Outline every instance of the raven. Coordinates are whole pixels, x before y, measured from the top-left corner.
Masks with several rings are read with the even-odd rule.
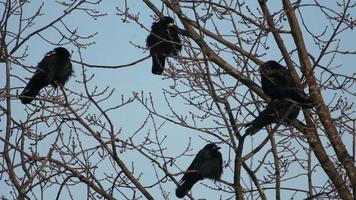
[[[282,100],[276,99],[272,101],[271,101],[264,110],[260,113],[258,117],[253,120],[253,121],[246,124],[245,127],[247,127],[246,131],[246,134],[252,135],[256,133],[265,126],[270,124],[273,123],[289,123],[296,119],[299,113],[300,109],[300,107],[294,103],[287,100]]]
[[[53,50],[47,53],[37,66],[37,69],[25,88],[21,94],[20,99],[23,104],[27,104],[33,101],[35,97],[40,91],[43,88],[50,84],[56,88],[59,84],[64,85],[72,74],[73,73],[72,66],[70,59],[70,55],[69,51],[65,48],[61,47],[58,47]]]
[[[178,29],[174,22],[174,21],[171,17],[163,16],[158,22],[154,22],[151,27],[151,32],[148,36],[146,40],[146,44],[149,49],[150,47],[150,54],[152,57],[152,73],[159,75],[163,73],[165,62],[166,57],[170,55],[177,55],[182,48],[180,39],[178,35]]]
[[[271,60],[260,66],[261,82],[264,93],[268,95],[272,99],[284,99],[288,98],[304,108],[312,108],[314,104],[311,98],[305,94],[303,90],[297,86],[290,75],[289,70],[275,61]]]
[[[222,167],[223,162],[221,153],[218,151],[220,147],[213,143],[209,143],[204,148],[200,150],[187,170],[180,181],[180,185],[176,188],[176,195],[178,198],[182,198],[186,195],[196,182],[205,178],[219,180],[223,171],[223,165]]]

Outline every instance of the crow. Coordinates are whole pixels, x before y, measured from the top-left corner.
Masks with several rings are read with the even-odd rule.
[[[294,103],[287,100],[282,100],[276,99],[272,101],[271,101],[264,110],[260,113],[258,117],[253,120],[253,121],[246,124],[245,127],[247,128],[245,132],[247,134],[252,135],[256,133],[265,126],[274,123],[290,123],[297,118],[298,115],[300,110],[300,107]]]
[[[288,98],[304,108],[312,108],[314,104],[311,98],[305,94],[303,90],[297,86],[290,75],[289,70],[275,61],[271,60],[260,66],[261,82],[264,93],[268,95],[272,99],[284,99]]]
[[[219,180],[223,171],[223,165],[222,167],[223,162],[221,153],[218,151],[220,147],[213,143],[211,143],[206,145],[203,149],[200,150],[187,170],[180,181],[178,186],[176,190],[176,195],[178,198],[182,198],[186,195],[196,182],[205,178]]]
[[[178,29],[174,22],[174,21],[171,17],[163,16],[158,22],[154,22],[151,27],[151,32],[148,36],[146,40],[146,45],[150,50],[150,54],[152,57],[152,73],[159,75],[163,73],[165,62],[166,57],[170,55],[177,55],[179,51],[181,51],[182,47],[181,45],[181,41],[178,35]]]
[[[69,51],[65,48],[61,47],[58,47],[53,50],[47,53],[37,66],[37,69],[20,96],[20,99],[23,104],[27,104],[33,101],[33,100],[40,91],[43,88],[50,84],[56,88],[59,84],[63,86],[66,83],[73,72],[72,67],[70,60],[70,55]]]

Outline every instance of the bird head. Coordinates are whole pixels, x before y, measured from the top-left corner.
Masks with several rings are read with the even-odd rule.
[[[66,57],[70,57],[71,56],[69,52],[66,48],[62,47],[58,47],[53,50],[57,55],[60,55]]]
[[[221,148],[219,147],[214,143],[210,143],[208,144],[203,148],[206,149],[213,151],[217,151]]]
[[[271,60],[261,64],[259,69],[260,73],[264,75],[269,77],[270,76],[274,73],[274,71],[282,67],[283,68],[283,66],[281,66],[278,62]]]
[[[173,28],[177,26],[175,25],[174,22],[173,18],[166,16],[162,16],[164,17],[161,17],[159,22],[163,24],[166,28]]]

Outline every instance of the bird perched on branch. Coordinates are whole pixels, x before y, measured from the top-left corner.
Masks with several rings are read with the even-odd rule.
[[[154,22],[151,27],[151,32],[148,36],[146,40],[146,45],[150,50],[150,54],[152,57],[152,74],[162,74],[164,69],[165,61],[166,57],[172,55],[177,55],[182,48],[180,39],[178,35],[178,29],[174,22],[173,18],[166,16],[162,16],[158,22]]]
[[[176,196],[179,198],[183,198],[189,191],[193,186],[196,183],[200,180],[202,180],[205,178],[219,180],[223,171],[223,162],[221,153],[218,151],[220,147],[213,143],[211,143],[206,145],[203,149],[200,150],[187,170],[180,181],[180,185],[176,188]]]
[[[266,126],[273,123],[289,123],[296,119],[299,113],[300,109],[300,107],[292,102],[291,102],[287,100],[282,100],[276,99],[272,101],[271,101],[264,110],[260,113],[258,117],[253,120],[253,121],[246,124],[245,127],[247,127],[246,131],[244,132],[247,134],[252,135],[256,133],[265,126]]]
[[[37,66],[37,69],[25,88],[21,94],[20,99],[23,104],[31,103],[33,100],[40,91],[43,88],[50,84],[55,88],[59,85],[64,86],[73,72],[72,67],[70,60],[70,55],[69,51],[65,48],[61,47],[58,47],[53,50],[47,53]]]
[[[312,108],[314,104],[311,98],[305,94],[303,90],[295,83],[290,75],[289,70],[275,61],[271,60],[265,63],[260,66],[261,82],[263,91],[272,99],[285,99],[287,98],[293,101],[297,104],[302,106],[304,108]]]

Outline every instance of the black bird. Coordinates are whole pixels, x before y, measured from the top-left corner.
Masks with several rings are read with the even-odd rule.
[[[258,117],[253,120],[253,121],[246,124],[245,127],[247,127],[246,131],[244,132],[247,134],[252,135],[256,133],[265,126],[274,123],[289,123],[296,119],[298,115],[300,110],[299,106],[287,100],[282,100],[276,99],[272,101],[271,101],[264,110],[260,113]]]
[[[200,150],[189,167],[188,168],[186,173],[185,173],[180,181],[180,185],[176,188],[176,195],[178,198],[182,198],[186,195],[196,182],[205,178],[219,180],[223,171],[223,165],[222,167],[223,162],[221,153],[218,151],[220,147],[213,143],[211,143],[206,145],[203,149]]]
[[[303,90],[297,86],[290,75],[289,70],[275,61],[271,60],[260,66],[260,70],[262,87],[263,91],[272,99],[284,99],[288,98],[304,108],[312,108],[314,104],[311,98],[305,94]]]
[[[154,22],[151,27],[151,32],[148,36],[146,40],[147,47],[150,48],[150,54],[152,57],[152,74],[162,74],[164,69],[165,61],[166,57],[170,55],[177,55],[182,48],[180,39],[178,35],[178,29],[174,22],[174,21],[171,17],[163,16],[158,22]]]
[[[37,69],[27,85],[21,94],[20,99],[23,104],[26,104],[32,102],[34,98],[40,91],[43,88],[50,84],[56,88],[59,84],[64,85],[72,74],[73,73],[72,66],[70,59],[70,54],[67,48],[59,47],[47,53],[37,66]]]

